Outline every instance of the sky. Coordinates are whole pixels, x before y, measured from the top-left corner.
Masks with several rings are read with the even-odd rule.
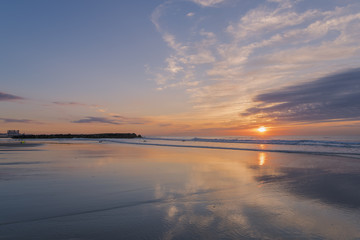
[[[5,132],[9,129],[18,129],[23,133],[87,133],[132,132],[146,136],[190,136],[257,135],[256,129],[265,126],[269,135],[360,135],[360,2],[356,0],[154,0],[117,1],[71,0],[54,1],[38,0],[2,0],[0,4],[0,132]]]

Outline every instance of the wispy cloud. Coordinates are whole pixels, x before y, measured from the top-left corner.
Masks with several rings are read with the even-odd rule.
[[[356,1],[349,1],[339,6],[330,7],[326,9],[296,6],[302,1],[278,0],[267,0],[234,19],[227,21],[220,21],[216,28],[205,22],[210,18],[195,11],[191,18],[184,16],[188,22],[193,20],[193,24],[188,30],[185,38],[183,32],[180,34],[167,25],[166,18],[166,13],[171,10],[171,1],[155,10],[152,19],[165,42],[172,52],[165,60],[163,70],[152,72],[160,90],[172,87],[181,87],[186,89],[195,110],[203,116],[216,116],[220,119],[226,117],[232,120],[238,119],[238,114],[258,105],[252,101],[259,93],[271,89],[275,86],[286,86],[317,78],[346,69],[359,67],[360,63],[359,55],[360,51],[360,3]],[[220,3],[216,1],[198,1],[197,3],[204,6]],[[242,7],[242,3],[233,3],[230,7]],[[218,7],[229,7],[224,4],[219,4]],[[206,13],[207,8],[203,8],[201,13]]]
[[[144,118],[127,117],[122,116],[118,115],[114,114],[116,115],[112,115],[112,117],[116,119],[116,121],[117,121],[122,124],[147,124],[152,122],[151,120]]]
[[[199,83],[196,76],[195,67],[212,63],[215,61],[215,57],[210,47],[216,43],[216,38],[213,33],[202,30],[198,32],[194,32],[195,38],[200,38],[200,40],[186,42],[182,42],[177,39],[177,37],[166,28],[162,26],[163,16],[171,7],[171,2],[166,2],[166,3],[159,5],[152,14],[151,19],[162,37],[167,46],[173,50],[173,53],[165,59],[165,66],[159,71],[154,72],[148,69],[147,72],[151,74],[159,87],[158,89],[165,89],[171,87],[188,87],[197,86]],[[224,1],[198,1],[197,3],[204,6],[210,6]],[[196,13],[193,12],[183,15],[183,18],[194,17]]]
[[[257,95],[253,100],[259,104],[255,107],[249,108],[243,115],[251,115],[258,118],[273,119],[279,121],[293,121],[298,122],[302,121],[306,122],[319,121],[350,120],[360,120],[360,68],[351,70],[328,76],[313,81],[295,85],[272,91],[268,93]]]
[[[4,122],[5,123],[16,123],[31,124],[39,124],[41,123],[33,120],[27,119],[20,119],[4,118],[0,118],[0,120]]]
[[[0,101],[12,101],[19,100],[23,100],[24,98],[14,95],[2,92],[0,92]]]
[[[68,102],[64,102],[54,101],[56,102],[51,102],[56,105],[67,106],[84,106],[87,104],[84,104],[76,102],[70,102],[72,101]]]
[[[150,121],[143,118],[131,118],[125,117],[118,115],[114,115],[110,117],[97,117],[89,116],[79,120],[73,121],[71,122],[74,123],[100,123],[107,124],[122,125],[127,124],[131,125],[144,124],[150,123]]]
[[[225,0],[191,0],[195,3],[200,5],[204,7],[210,7],[214,6],[223,2],[225,2]]]
[[[92,107],[99,107],[98,105],[94,104],[89,104],[77,102],[69,101],[56,101],[52,102],[53,104],[61,106],[75,106]]]

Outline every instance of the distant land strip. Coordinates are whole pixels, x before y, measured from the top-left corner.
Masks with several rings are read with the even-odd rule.
[[[46,139],[65,138],[69,139],[74,138],[139,138],[143,137],[134,133],[103,133],[101,134],[42,134],[38,135],[30,134],[24,134],[20,135],[12,136],[13,139]]]

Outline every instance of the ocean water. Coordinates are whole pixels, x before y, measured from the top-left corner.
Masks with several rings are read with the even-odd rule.
[[[125,143],[147,145],[177,147],[187,147],[200,148],[217,149],[240,150],[258,151],[267,152],[301,153],[324,155],[333,155],[346,156],[360,158],[360,136],[290,136],[268,137],[231,136],[229,137],[144,137],[143,139],[123,140],[118,140],[108,139],[108,141],[121,143]]]
[[[360,239],[360,176],[359,141],[355,138],[296,137],[268,138],[247,138],[239,137],[205,138],[146,137],[142,139],[80,139],[66,140],[62,139],[27,141],[22,144],[8,144],[9,140],[2,139],[0,143],[0,239],[70,239],[96,240],[101,239],[290,239]]]

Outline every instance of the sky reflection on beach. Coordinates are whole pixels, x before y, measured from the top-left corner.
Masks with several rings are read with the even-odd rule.
[[[360,235],[360,194],[358,190],[360,164],[357,159],[311,155],[220,150],[171,148],[147,146],[130,146],[118,144],[92,144],[51,144],[36,148],[41,151],[21,152],[1,152],[0,186],[2,190],[0,194],[0,239],[36,239],[40,238],[57,239],[257,239],[291,238],[304,239],[357,239]],[[6,164],[15,162],[20,164]]]

